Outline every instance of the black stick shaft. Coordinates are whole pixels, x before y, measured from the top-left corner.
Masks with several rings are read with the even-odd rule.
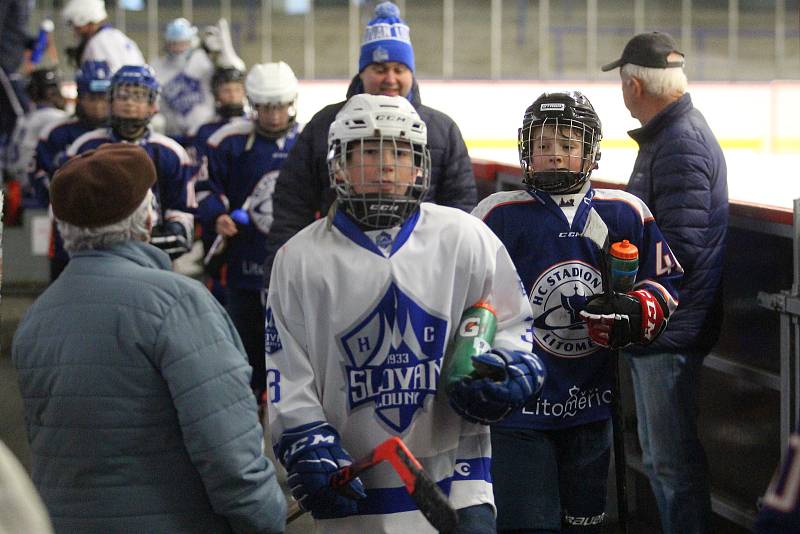
[[[612,350],[611,361],[613,375],[614,389],[612,400],[612,423],[615,465],[615,473],[618,516],[620,527],[620,533],[628,534],[628,513],[626,473],[627,465],[625,446],[625,424],[621,404],[621,392],[619,366],[619,350]]]

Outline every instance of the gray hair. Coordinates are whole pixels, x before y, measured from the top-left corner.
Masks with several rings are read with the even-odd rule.
[[[109,248],[117,244],[132,240],[149,241],[150,228],[152,221],[152,193],[149,189],[147,194],[141,203],[132,214],[120,221],[112,224],[93,228],[79,227],[61,220],[56,220],[57,225],[64,242],[64,249],[70,253],[82,250],[93,250]]]
[[[621,75],[624,80],[634,77],[641,81],[645,92],[651,96],[663,98],[679,97],[687,91],[688,81],[683,68],[676,67],[670,68],[652,68],[639,66],[631,63],[626,63],[621,68]]]

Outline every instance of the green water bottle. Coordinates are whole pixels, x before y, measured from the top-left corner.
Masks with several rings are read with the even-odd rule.
[[[609,256],[611,271],[611,285],[614,292],[621,293],[626,293],[632,290],[634,285],[638,270],[639,260],[638,248],[627,240],[623,240],[612,244],[609,251]]]
[[[478,375],[472,360],[472,356],[482,354],[491,350],[495,335],[497,319],[495,310],[488,302],[479,301],[464,312],[452,343],[449,347],[446,356],[445,383],[447,389],[464,377]]]

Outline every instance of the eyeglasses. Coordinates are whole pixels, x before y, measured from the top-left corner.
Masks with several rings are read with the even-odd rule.
[[[129,100],[136,103],[146,103],[151,101],[152,96],[150,91],[145,88],[137,88],[128,89],[124,88],[116,89],[113,93],[113,99],[118,100],[125,101]]]

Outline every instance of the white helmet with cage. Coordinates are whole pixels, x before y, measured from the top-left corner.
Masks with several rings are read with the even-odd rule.
[[[76,27],[80,27],[92,23],[98,23],[108,18],[103,0],[70,0],[62,10],[61,14],[65,22],[70,25]]]
[[[328,164],[331,187],[335,189],[340,207],[364,229],[388,228],[403,223],[416,210],[430,186],[431,161],[427,141],[427,127],[408,100],[399,96],[359,94],[352,97],[339,112],[330,127],[328,141]]]
[[[289,65],[282,61],[275,63],[267,63],[257,64],[252,67],[245,80],[245,90],[248,98],[253,105],[264,104],[294,104],[297,98],[298,90],[298,81],[293,71]]]

